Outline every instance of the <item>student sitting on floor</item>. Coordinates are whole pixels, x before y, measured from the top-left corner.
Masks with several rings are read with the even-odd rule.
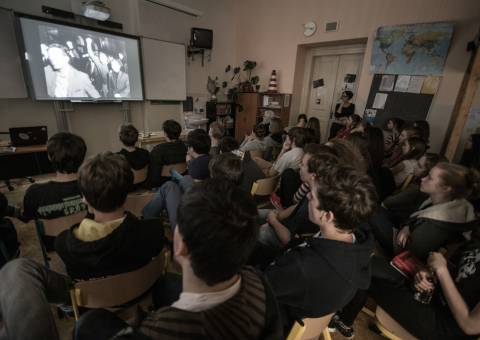
[[[321,176],[316,177],[309,196],[309,216],[311,221],[318,225],[320,231],[310,240],[288,251],[277,259],[266,269],[265,274],[273,289],[281,308],[283,323],[286,328],[290,328],[294,321],[304,318],[316,318],[338,311],[348,303],[359,289],[367,289],[370,282],[370,258],[373,247],[373,239],[369,231],[358,227],[367,220],[376,207],[376,190],[368,176],[349,167],[333,166]]]
[[[150,153],[150,167],[146,185],[150,188],[160,187],[164,183],[171,179],[169,177],[164,177],[161,175],[163,166],[166,165],[180,163],[184,163],[187,151],[185,144],[180,139],[182,128],[180,124],[174,120],[166,120],[163,124],[163,129],[166,141],[155,146]]]
[[[420,190],[429,196],[404,224],[398,226],[393,224],[384,210],[380,209],[370,221],[376,239],[390,257],[403,249],[409,250],[420,259],[425,261],[430,251],[434,251],[450,242],[455,241],[462,233],[473,229],[477,225],[475,212],[473,206],[467,199],[477,197],[479,190],[479,178],[476,172],[459,165],[446,163],[438,163],[421,181]],[[395,238],[396,227],[401,227]]]
[[[124,156],[127,160],[132,170],[139,170],[144,168],[148,166],[150,161],[150,156],[148,151],[144,149],[135,146],[138,140],[138,130],[131,124],[125,124],[120,127],[119,138],[123,145],[124,146],[118,153]],[[137,183],[135,187],[141,187],[142,183]]]
[[[93,215],[93,219],[86,218],[78,225],[74,226],[58,235],[55,242],[55,248],[66,266],[67,273],[74,279],[85,279],[127,272],[143,266],[159,253],[163,246],[163,230],[159,220],[140,220],[123,208],[127,195],[132,186],[133,176],[129,166],[124,157],[108,152],[88,159],[79,170],[78,184],[89,210]]]
[[[268,285],[259,274],[251,269],[243,267],[255,243],[258,233],[255,204],[249,195],[228,181],[221,179],[216,179],[197,184],[183,196],[179,211],[178,225],[174,234],[174,256],[182,269],[181,286],[177,294],[166,299],[173,302],[145,315],[138,324],[131,327],[113,314],[103,310],[91,311],[84,314],[77,324],[76,335],[77,340],[109,339],[116,334],[135,333],[131,336],[147,335],[150,339],[227,339],[274,340],[283,338],[281,331],[275,299]],[[128,335],[120,338],[127,339]]]
[[[47,143],[47,152],[50,163],[56,174],[54,179],[44,183],[36,183],[31,185],[25,193],[23,205],[24,207],[22,220],[40,219],[51,219],[65,216],[77,213],[85,210],[86,206],[82,201],[77,181],[77,172],[84,159],[86,152],[86,146],[84,140],[80,137],[71,133],[61,132],[50,137]],[[53,250],[54,237],[42,237],[47,250]]]

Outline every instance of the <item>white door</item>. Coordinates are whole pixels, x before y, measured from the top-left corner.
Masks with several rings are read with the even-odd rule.
[[[356,75],[355,82],[348,85],[354,94],[352,101],[354,102],[363,61],[363,47],[345,49],[346,53],[342,53],[342,49],[315,49],[309,54],[310,62],[306,62],[305,77],[307,80],[304,84],[304,91],[303,104],[304,112],[310,117],[316,117],[320,120],[322,141],[324,143],[327,139],[329,134],[330,124],[334,120],[330,117],[340,99],[341,93],[346,89],[345,76],[348,74]],[[323,86],[313,88],[313,81],[323,80]],[[306,92],[305,86],[309,89]]]

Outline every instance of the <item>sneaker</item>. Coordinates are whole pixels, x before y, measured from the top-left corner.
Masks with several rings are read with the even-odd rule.
[[[329,332],[333,333],[338,330],[340,334],[344,337],[348,339],[353,339],[354,337],[354,331],[353,327],[348,326],[342,322],[342,321],[338,315],[334,315],[331,320],[328,326],[328,328]]]

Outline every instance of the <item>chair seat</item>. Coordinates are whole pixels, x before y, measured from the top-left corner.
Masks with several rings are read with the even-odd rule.
[[[386,338],[393,340],[413,340],[417,339],[406,330],[395,320],[384,310],[378,305],[375,314],[376,324],[379,329]]]

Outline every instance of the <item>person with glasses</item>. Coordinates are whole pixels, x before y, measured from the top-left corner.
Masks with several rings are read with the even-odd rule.
[[[353,92],[347,90],[342,92],[340,99],[340,103],[336,103],[335,109],[334,116],[337,122],[333,122],[331,126],[330,131],[329,139],[334,138],[337,134],[345,125],[346,119],[355,113],[355,104],[352,103],[351,100],[353,97]]]

